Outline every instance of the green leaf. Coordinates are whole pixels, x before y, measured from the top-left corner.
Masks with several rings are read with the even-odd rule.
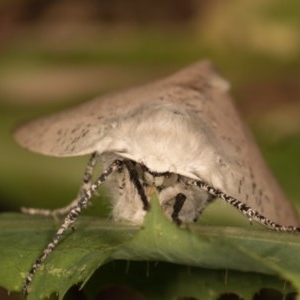
[[[115,224],[94,218],[84,217],[79,221],[74,233],[69,232],[63,240],[48,258],[47,261],[37,273],[34,279],[31,292],[28,299],[42,299],[52,293],[56,292],[62,297],[71,286],[79,282],[85,282],[98,267],[108,261],[115,249],[132,238],[137,229],[133,227],[116,226]],[[53,220],[49,218],[16,214],[2,214],[0,224],[0,246],[1,244],[0,255],[3,259],[0,262],[0,286],[4,287],[10,291],[21,290],[22,285],[26,274],[37,257],[50,240],[59,224],[55,224]]]
[[[218,293],[234,291],[247,298],[261,287],[283,288],[284,282],[279,277],[291,283],[300,292],[300,242],[299,235],[272,232],[268,230],[259,230],[251,228],[235,228],[214,226],[190,225],[179,228],[164,217],[156,201],[152,201],[152,206],[142,227],[126,226],[92,217],[80,217],[74,232],[70,231],[51,254],[33,279],[31,291],[28,299],[42,299],[54,293],[58,293],[61,300],[70,287],[81,282],[85,283],[98,268],[102,266],[96,273],[101,274],[104,265],[113,260],[154,261],[160,263],[151,271],[152,277],[147,282],[147,287],[140,287],[147,295],[148,299],[156,299],[158,290],[167,299],[182,296],[200,297],[204,299],[215,299]],[[2,214],[0,218],[0,285],[10,291],[20,291],[26,273],[42,250],[47,244],[59,225],[51,218],[13,214]],[[116,267],[113,272],[104,272],[100,280],[112,278],[116,279],[122,272]],[[141,278],[135,274],[135,267],[131,267],[135,281]],[[231,284],[225,284],[226,271]],[[93,285],[94,278],[87,284],[87,289]],[[154,283],[156,288],[160,282],[162,287],[154,292]],[[128,275],[127,280],[131,281],[134,288],[134,280]],[[192,267],[192,273],[187,272],[188,267]],[[253,272],[270,275],[268,276],[255,274]],[[133,262],[133,266],[141,265]],[[89,290],[88,294],[96,293]],[[245,288],[248,284],[252,288]]]

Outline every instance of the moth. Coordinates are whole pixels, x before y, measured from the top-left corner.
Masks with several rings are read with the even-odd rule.
[[[88,205],[91,198],[101,184],[106,182],[112,194],[112,218],[118,222],[129,222],[133,224],[141,224],[146,213],[150,208],[149,198],[153,189],[157,191],[160,205],[166,216],[178,224],[185,222],[195,222],[207,205],[216,198],[220,198],[232,205],[249,218],[277,231],[300,232],[298,220],[294,210],[267,167],[250,133],[241,120],[229,93],[229,83],[219,75],[210,61],[200,61],[162,80],[97,98],[74,108],[32,121],[17,128],[14,133],[15,140],[26,149],[46,155],[61,157],[76,156],[90,154],[91,156],[84,173],[83,183],[75,200],[65,207],[52,211],[43,209],[23,208],[24,212],[32,214],[55,215],[66,214],[63,223],[31,268],[26,277],[22,293],[27,296],[34,275],[61,239],[68,228],[72,227],[81,211]],[[97,162],[102,164],[103,172],[95,181],[91,182],[94,169]]]

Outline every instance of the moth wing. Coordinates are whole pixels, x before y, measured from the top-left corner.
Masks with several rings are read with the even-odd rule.
[[[298,225],[299,224],[295,211],[279,186],[277,182],[267,166],[250,132],[241,120],[239,115],[229,94],[229,84],[223,79],[209,62],[205,62],[194,66],[179,73],[171,79],[174,85],[186,88],[184,93],[178,91],[182,97],[172,97],[171,101],[185,105],[209,130],[206,134],[210,134],[214,141],[216,153],[216,163],[220,176],[218,183],[216,187],[231,196],[247,204],[268,218],[280,224]],[[202,166],[200,161],[195,164],[193,172],[200,179],[205,181],[208,179],[197,166]]]
[[[72,108],[22,124],[16,128],[13,135],[16,142],[25,148],[31,151],[53,156],[77,156],[91,153],[97,150],[100,141],[103,145],[103,150],[109,142],[105,137],[107,132],[115,127],[116,124],[132,114],[140,107],[146,104],[168,100],[169,96],[173,96],[174,85],[169,82],[174,83],[173,79],[176,75],[168,78],[118,92],[98,97],[92,100]],[[203,61],[191,67],[197,70],[205,76],[205,72],[211,64],[207,61]]]

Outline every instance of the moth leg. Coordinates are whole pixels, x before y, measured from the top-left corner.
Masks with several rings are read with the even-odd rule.
[[[186,179],[186,183],[189,185],[194,185],[216,197],[222,199],[237,209],[246,216],[247,216],[250,221],[253,220],[271,229],[276,231],[289,232],[300,233],[300,227],[288,226],[281,225],[274,222],[265,217],[255,210],[246,204],[230,196],[200,180]]]
[[[81,186],[75,199],[70,203],[67,206],[60,208],[52,210],[48,209],[30,208],[25,207],[21,207],[21,212],[24,213],[32,215],[54,216],[65,215],[74,207],[75,207],[77,203],[83,196],[90,187],[91,185],[91,181],[94,169],[99,156],[98,152],[93,152],[87,164],[86,168],[84,172],[83,181]]]
[[[129,173],[129,176],[131,181],[135,187],[138,193],[143,204],[143,207],[145,211],[149,210],[150,206],[149,202],[146,195],[143,187],[139,179],[138,173],[134,165],[134,162],[133,162],[129,160],[124,160],[123,163],[124,165],[127,169]]]
[[[179,217],[179,214],[185,202],[186,198],[186,196],[184,194],[180,193],[178,193],[175,198],[175,201],[173,207],[173,212],[171,216],[174,223],[178,225],[180,225],[182,222]]]
[[[34,275],[41,266],[50,253],[51,254],[63,236],[67,229],[73,226],[78,216],[81,212],[88,204],[93,195],[99,187],[107,178],[110,175],[114,172],[123,168],[123,161],[119,160],[115,160],[98,178],[90,187],[85,193],[74,207],[70,210],[59,229],[57,231],[52,238],[52,239],[36,260],[27,274],[24,285],[22,291],[23,296],[28,296],[30,286]]]

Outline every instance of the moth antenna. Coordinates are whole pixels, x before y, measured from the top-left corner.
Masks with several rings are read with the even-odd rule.
[[[90,187],[92,178],[96,163],[97,163],[99,157],[99,153],[97,152],[93,152],[87,164],[85,169],[81,186],[75,199],[70,203],[67,206],[52,210],[48,209],[31,208],[25,207],[21,207],[21,212],[26,214],[33,215],[52,216],[57,217],[55,216],[65,215],[74,207],[75,207],[79,200],[84,196],[86,192]]]
[[[300,227],[288,226],[281,225],[274,222],[268,219],[252,208],[246,204],[226,194],[219,190],[200,180],[186,179],[186,184],[191,185],[197,186],[201,189],[209,193],[214,196],[222,199],[237,209],[242,213],[247,216],[251,223],[252,219],[253,220],[275,231],[290,232],[300,233]]]
[[[42,252],[35,262],[32,266],[25,279],[25,282],[22,291],[22,293],[25,298],[28,295],[30,286],[34,275],[41,266],[50,253],[54,250],[68,228],[72,227],[81,211],[87,206],[90,200],[102,183],[114,172],[123,168],[123,161],[117,159],[107,167],[94,183],[90,187],[85,193],[75,206],[70,211],[67,215],[63,223],[52,238],[50,242]]]

